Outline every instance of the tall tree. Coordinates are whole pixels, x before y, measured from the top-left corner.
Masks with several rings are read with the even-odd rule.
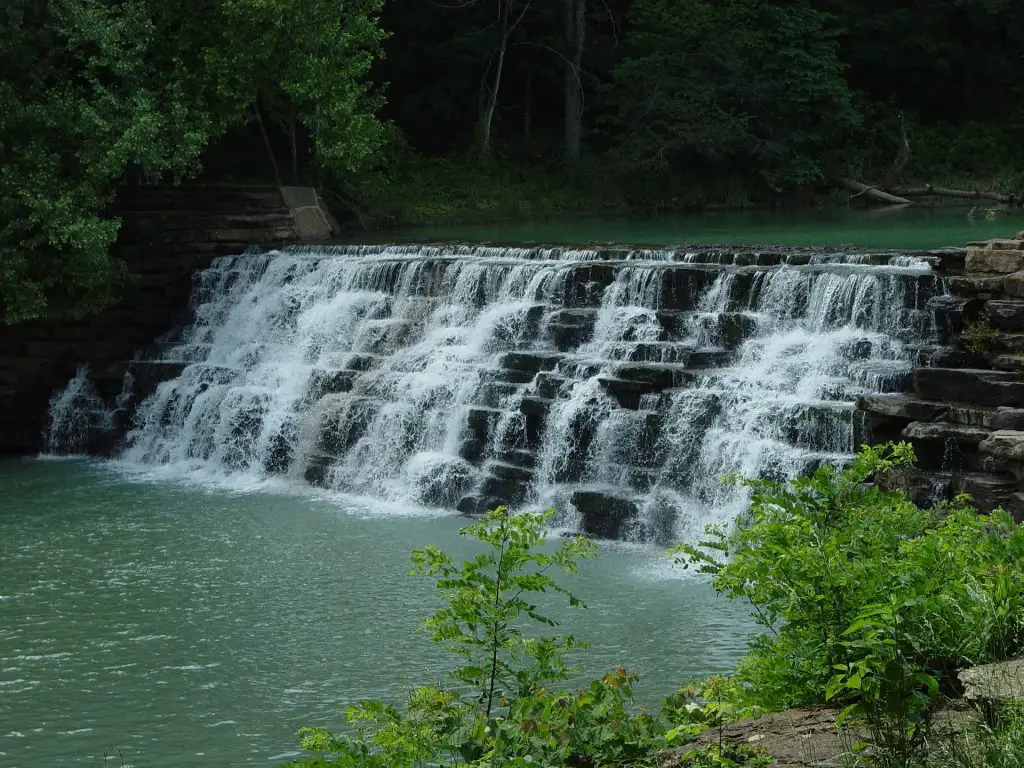
[[[565,40],[567,52],[564,89],[565,97],[565,154],[571,162],[578,160],[581,155],[583,102],[582,65],[585,40],[587,7],[586,0],[565,0]]]

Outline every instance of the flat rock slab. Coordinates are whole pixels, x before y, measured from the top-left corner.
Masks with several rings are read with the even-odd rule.
[[[680,768],[689,764],[686,757],[697,748],[716,745],[720,740],[758,750],[770,758],[772,768],[805,768],[864,764],[864,755],[854,751],[854,746],[866,738],[866,731],[850,720],[841,729],[834,724],[839,711],[830,709],[796,709],[775,713],[769,713],[755,719],[745,719],[718,729],[711,729],[701,734],[693,744],[667,751],[662,755],[661,768]],[[937,735],[944,736],[961,732],[979,719],[974,710],[947,709],[936,713],[933,726]]]
[[[1018,462],[1024,461],[1024,431],[998,430],[987,436],[979,445],[979,452],[1005,461]]]
[[[906,419],[910,421],[925,422],[931,422],[944,416],[948,410],[946,404],[921,400],[904,395],[870,395],[858,397],[857,408],[872,414],[894,418]]]
[[[1015,659],[1008,661],[978,666],[960,672],[958,676],[965,688],[964,697],[971,700],[990,701],[1002,701],[1024,699],[1024,659]]]
[[[1024,406],[1024,383],[1021,372],[997,371],[976,369],[924,368],[915,368],[913,372],[913,389],[918,398],[953,403],[964,403],[987,406]]]

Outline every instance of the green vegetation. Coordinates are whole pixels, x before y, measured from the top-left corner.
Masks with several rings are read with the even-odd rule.
[[[298,165],[300,148],[309,148],[317,164],[338,173],[351,172],[377,153],[384,135],[373,114],[380,101],[371,94],[366,78],[382,37],[372,14],[378,9],[373,0],[343,7],[327,0],[188,1],[169,5],[155,0],[10,0],[0,11],[0,67],[5,75],[0,83],[0,317],[5,323],[52,316],[79,317],[110,303],[120,271],[107,255],[120,225],[106,213],[116,184],[162,173],[167,183],[196,173],[209,142],[247,124],[277,126],[291,138],[293,167]]]
[[[1018,203],[1024,182],[1024,6],[1010,0],[821,0],[562,0],[470,0],[454,3],[384,0],[180,0],[10,0],[0,11],[0,67],[0,315],[4,322],[88,314],[115,298],[121,271],[108,255],[119,225],[107,212],[116,185],[161,174],[164,183],[190,178],[321,184],[353,223],[364,227],[695,209],[711,205],[809,203],[823,198],[832,177],[851,177],[883,186],[926,184],[982,189],[1004,204]]]
[[[680,689],[656,715],[635,706],[631,690],[636,677],[620,668],[571,692],[553,687],[571,676],[566,655],[586,646],[570,636],[539,633],[558,624],[537,604],[560,596],[572,607],[583,604],[554,580],[553,571],[574,572],[578,560],[596,552],[586,539],[571,540],[554,549],[544,546],[543,531],[551,513],[513,515],[500,508],[462,532],[484,543],[486,551],[459,565],[434,547],[414,552],[415,572],[432,577],[447,601],[425,624],[432,637],[459,659],[446,685],[416,689],[402,709],[380,702],[366,702],[347,711],[349,727],[341,736],[317,728],[302,731],[303,748],[318,755],[293,764],[309,768],[447,766],[640,766],[665,764],[668,749],[697,740],[672,765],[702,768],[767,765],[752,747],[700,735],[739,719],[794,707],[836,706],[838,718],[866,732],[865,754],[874,766],[940,765],[944,768],[1002,768],[1020,764],[1024,723],[1018,708],[1006,708],[992,725],[976,725],[945,740],[936,739],[931,716],[957,690],[956,673],[966,666],[1005,659],[1024,649],[1024,529],[1003,512],[980,516],[961,499],[933,510],[920,510],[899,493],[883,491],[868,482],[876,473],[894,470],[914,460],[908,445],[865,449],[845,471],[827,467],[788,483],[742,480],[753,491],[750,512],[729,529],[711,528],[706,542],[678,548],[679,560],[710,575],[714,587],[729,598],[748,601],[761,628],[733,676],[707,679]]]
[[[963,332],[967,347],[970,351],[980,354],[987,354],[991,352],[999,337],[998,333],[989,323],[987,317],[983,316],[968,323]]]

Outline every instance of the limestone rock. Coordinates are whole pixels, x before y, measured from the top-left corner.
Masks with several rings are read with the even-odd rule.
[[[999,460],[1011,462],[1024,462],[1024,431],[998,430],[988,435],[979,445],[979,452],[993,457]]]
[[[1011,275],[1006,278],[996,275],[955,275],[947,278],[947,283],[952,293],[959,295],[995,294],[1005,290],[1005,282]],[[1024,273],[1020,273],[1023,278]]]
[[[571,497],[571,503],[582,516],[582,530],[586,533],[601,539],[620,539],[632,522],[637,518],[639,511],[636,504],[626,499],[598,491],[575,491]]]
[[[1002,279],[1002,289],[1008,296],[1016,298],[1024,298],[1024,271],[1018,271],[1008,275]]]
[[[972,426],[939,422],[934,423],[912,422],[903,431],[902,436],[906,439],[913,441],[942,440],[943,441],[952,439],[963,445],[978,445],[992,434],[989,430]]]
[[[991,273],[1008,274],[1024,269],[1024,250],[970,248],[967,253],[966,262],[966,272],[971,273]]]
[[[987,513],[1008,503],[1013,494],[1020,490],[1020,482],[1010,477],[986,473],[957,473],[953,476],[952,485],[955,491],[965,493],[971,496],[973,506],[981,512]]]
[[[961,671],[958,676],[964,687],[964,698],[990,702],[1024,699],[1024,659],[1014,659],[1008,661],[982,665]]]
[[[992,326],[996,328],[1012,331],[1024,331],[1024,301],[1014,300],[993,300],[986,303],[986,312]]]
[[[917,397],[928,400],[995,406],[1015,406],[1024,405],[1024,384],[1021,373],[972,369],[916,368],[913,372],[913,387]]]
[[[910,421],[931,422],[943,417],[947,410],[946,404],[919,400],[905,395],[893,394],[885,395],[869,395],[858,398],[857,405],[858,409],[881,416],[900,418]]]

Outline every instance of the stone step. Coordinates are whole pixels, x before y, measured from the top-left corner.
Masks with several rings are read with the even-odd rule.
[[[914,448],[918,466],[923,469],[940,470],[976,469],[975,457],[979,444],[990,435],[991,431],[980,427],[942,422],[912,422],[901,432],[901,438],[910,442]]]
[[[998,475],[987,472],[955,472],[952,478],[952,487],[955,492],[966,493],[971,496],[971,504],[981,512],[988,513],[999,507],[1013,506],[1017,503],[1015,497],[1021,490],[1021,482],[1017,479]]]
[[[973,369],[915,368],[912,375],[914,392],[920,399],[992,406],[1015,406],[1024,404],[1024,374],[1017,372],[996,371]]]
[[[564,357],[559,353],[554,353],[543,351],[517,351],[502,354],[498,357],[497,364],[500,368],[534,374],[544,370],[553,370]]]
[[[470,438],[485,444],[489,436],[490,429],[500,419],[504,412],[496,408],[475,406],[466,410],[466,432]]]
[[[599,539],[621,539],[631,526],[637,521],[639,510],[636,504],[630,500],[609,492],[586,490],[576,490],[570,498],[570,502],[581,516],[581,528],[584,533]]]
[[[356,378],[360,375],[359,371],[344,369],[314,369],[310,375],[306,399],[310,403],[315,402],[325,395],[349,392]]]
[[[922,400],[908,395],[901,394],[861,395],[857,400],[857,408],[873,416],[921,422],[931,422],[939,420],[946,416],[948,407],[945,403]]]
[[[1003,330],[1014,332],[1024,331],[1024,300],[989,300],[985,306],[985,311],[992,327]]]

